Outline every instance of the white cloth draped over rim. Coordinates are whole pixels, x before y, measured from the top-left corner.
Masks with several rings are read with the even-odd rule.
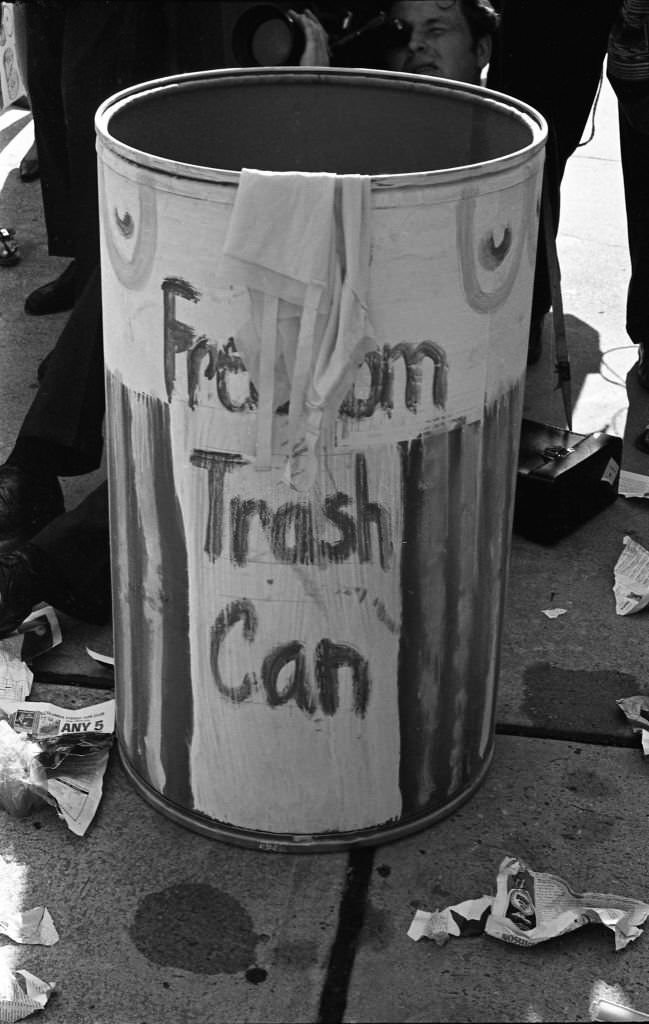
[[[356,370],[375,341],[368,310],[371,231],[370,216],[371,193],[369,176],[297,172],[270,172],[243,168],[223,250],[219,276],[227,285],[247,289],[249,318],[238,326],[234,340],[258,393],[255,466],[259,469],[269,469],[272,462],[273,420],[276,410],[289,401],[288,435],[289,443],[285,479],[298,491],[307,491],[315,481],[318,448],[327,414],[335,416]]]

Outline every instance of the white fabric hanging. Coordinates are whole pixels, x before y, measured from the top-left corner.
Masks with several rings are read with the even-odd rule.
[[[220,274],[228,284],[247,288],[250,299],[250,317],[238,330],[234,340],[259,395],[255,466],[268,469],[272,460],[272,431],[274,412],[289,400],[287,480],[296,490],[307,491],[314,482],[317,465],[317,450],[326,413],[335,413],[365,353],[373,346],[373,332],[368,313],[370,246],[370,178],[365,176],[242,170],[223,252]]]

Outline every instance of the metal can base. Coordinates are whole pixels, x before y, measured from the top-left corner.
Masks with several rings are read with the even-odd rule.
[[[493,742],[480,772],[463,791],[442,807],[419,816],[360,830],[341,833],[301,834],[270,833],[231,826],[186,809],[168,800],[138,775],[119,743],[118,747],[121,761],[127,777],[141,797],[156,810],[178,824],[206,837],[241,847],[281,853],[334,853],[361,847],[377,846],[400,840],[434,825],[450,815],[473,796],[482,783],[491,765],[495,747]]]

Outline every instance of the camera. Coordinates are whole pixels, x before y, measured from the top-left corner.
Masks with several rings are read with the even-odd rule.
[[[397,19],[391,19],[379,4],[356,4],[354,10],[335,4],[310,5],[310,9],[322,24],[328,36],[333,63],[349,67],[371,62],[372,66],[382,66],[381,56],[389,49],[406,45],[409,35],[408,27]],[[291,15],[288,5],[284,8],[278,4],[263,3],[250,5],[239,15],[232,28],[231,45],[235,59],[241,67],[297,65],[304,51],[305,39],[301,24]]]

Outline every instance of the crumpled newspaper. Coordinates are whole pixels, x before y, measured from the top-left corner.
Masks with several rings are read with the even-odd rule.
[[[47,779],[38,759],[41,752],[40,746],[26,736],[15,732],[7,720],[0,720],[0,806],[16,817],[23,817],[47,799]]]
[[[649,757],[649,696],[645,695],[635,695],[630,697],[618,699],[616,702],[628,720],[634,727],[634,731],[639,731],[641,735],[642,748],[645,755]]]
[[[59,936],[50,913],[46,907],[39,906],[26,911],[15,911],[6,915],[0,915],[0,932],[16,942],[22,944],[51,946],[59,941]],[[2,1015],[0,1010],[0,1022],[2,1019]]]
[[[43,604],[32,611],[14,633],[0,639],[0,700],[24,701],[30,693],[33,681],[33,673],[28,666],[34,659],[62,642],[62,633],[57,614],[51,606]]]
[[[649,604],[649,551],[626,534],[623,538],[623,549],[614,567],[614,583],[613,590],[615,597],[617,614],[622,616],[639,612]]]
[[[33,673],[26,663],[21,660],[18,651],[9,646],[9,641],[3,641],[0,651],[0,699],[24,700],[30,693],[33,681]],[[22,637],[17,639],[16,649],[22,645]]]
[[[77,835],[84,835],[94,817],[102,796],[102,780],[107,765],[115,727],[115,701],[111,700],[87,707],[70,709],[43,702],[0,700],[0,806],[19,818],[44,803],[53,805],[70,830]]]
[[[649,904],[623,896],[593,892],[577,893],[559,876],[533,871],[519,858],[505,857],[499,867],[496,897],[485,896],[434,912],[418,910],[406,934],[415,941],[427,937],[442,945],[452,936],[474,935],[484,933],[508,943],[528,947],[564,934],[589,923],[600,923],[611,929],[615,936],[615,950],[619,951],[642,934],[641,926],[649,916]]]
[[[0,981],[0,1023],[5,1024],[12,1024],[29,1016],[36,1011],[43,1010],[56,987],[56,983],[44,982],[26,970],[12,971],[3,971]]]

